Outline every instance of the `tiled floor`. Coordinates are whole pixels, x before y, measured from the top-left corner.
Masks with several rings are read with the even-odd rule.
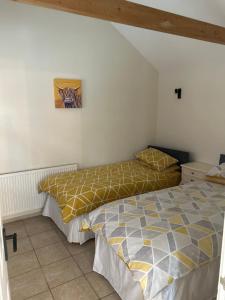
[[[108,282],[100,275],[92,271],[92,267],[94,254],[94,239],[81,246],[77,244],[69,244],[62,233],[58,230],[56,226],[50,219],[40,216],[12,223],[4,224],[8,235],[17,231],[18,237],[18,252],[12,253],[12,241],[8,241],[8,247],[9,255],[8,268],[12,300],[20,300],[24,299],[37,300],[93,300],[97,299],[112,300],[120,300],[120,299]]]

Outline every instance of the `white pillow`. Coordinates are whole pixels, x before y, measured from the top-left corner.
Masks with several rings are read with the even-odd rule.
[[[221,164],[216,166],[211,169],[207,174],[208,176],[212,176],[221,177],[225,178],[225,163],[223,163]]]

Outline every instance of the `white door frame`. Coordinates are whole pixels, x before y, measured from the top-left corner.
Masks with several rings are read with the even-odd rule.
[[[3,239],[2,225],[1,214],[1,210],[0,213],[0,300],[10,300],[10,296],[9,283],[8,276],[7,265],[5,259],[5,255]]]

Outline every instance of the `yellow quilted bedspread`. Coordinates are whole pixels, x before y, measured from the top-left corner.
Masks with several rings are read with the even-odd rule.
[[[73,172],[69,172],[50,176],[45,179],[39,184],[39,192],[45,192],[51,195],[57,202],[62,211],[62,217],[64,222],[67,223],[75,217],[89,212],[106,203],[131,196],[178,185],[180,181],[180,173],[177,168],[172,167],[164,171],[160,172],[150,169],[148,166],[137,160],[132,160],[103,166],[89,168]]]

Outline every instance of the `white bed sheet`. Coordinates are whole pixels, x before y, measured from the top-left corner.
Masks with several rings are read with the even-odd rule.
[[[124,263],[107,243],[103,237],[96,235],[96,241],[95,243],[96,247],[94,263],[93,267],[94,271],[104,276],[110,283],[122,299],[123,300],[143,300],[144,298],[139,283],[134,281],[131,273]],[[219,259],[216,260],[207,265],[202,267],[199,269],[192,272],[188,275],[175,281],[171,285],[151,300],[210,300],[216,297],[219,271]],[[150,300],[149,298],[144,300]]]
[[[45,205],[42,214],[44,216],[50,217],[55,223],[58,227],[65,235],[67,238],[68,242],[73,243],[78,243],[82,244],[88,240],[92,238],[94,238],[94,234],[91,232],[80,232],[80,225],[85,215],[80,216],[75,218],[68,223],[64,223],[62,219],[61,212],[61,211],[57,204],[56,200],[52,197],[48,195],[47,194]]]

